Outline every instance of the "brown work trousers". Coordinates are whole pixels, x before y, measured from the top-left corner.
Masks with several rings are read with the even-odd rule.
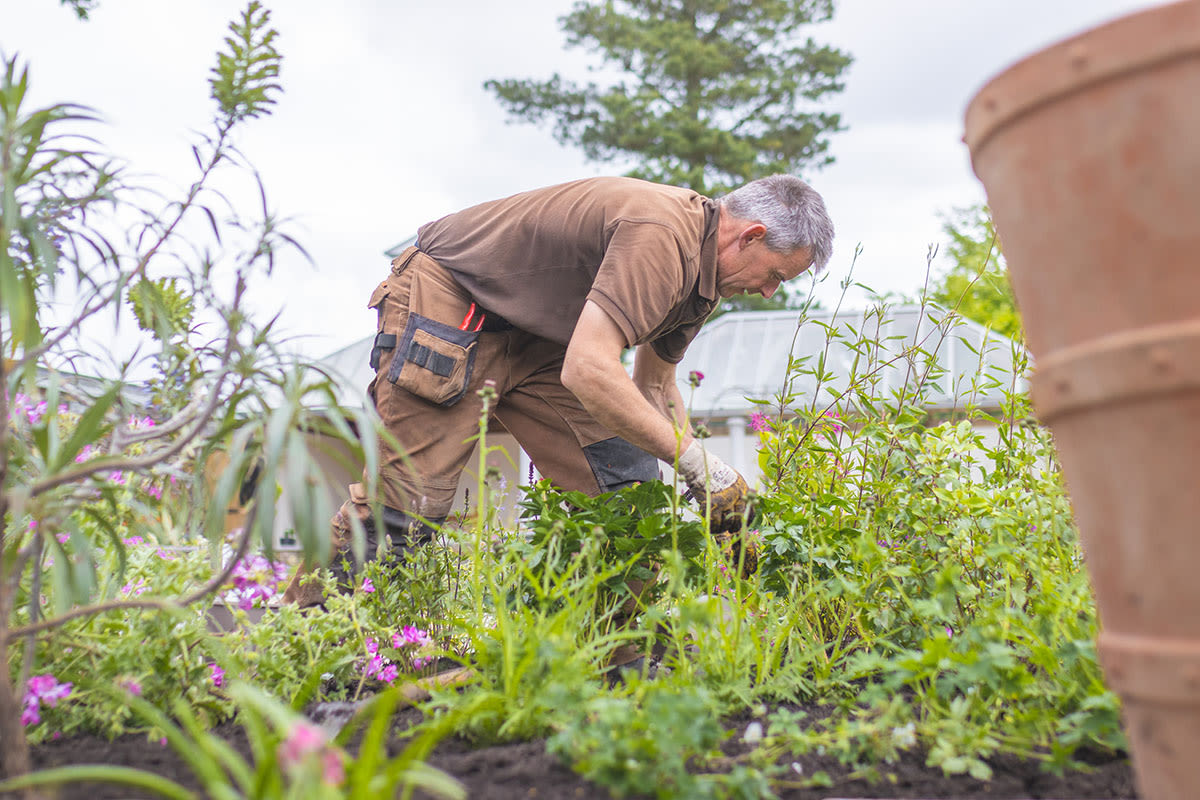
[[[367,390],[383,423],[400,447],[380,437],[379,496],[373,501],[402,516],[439,523],[450,513],[460,476],[474,448],[482,407],[478,392],[487,382],[495,391],[491,415],[520,443],[542,475],[561,488],[594,495],[658,477],[657,459],[603,428],[560,381],[565,346],[508,326],[474,305],[470,296],[439,263],[412,246],[393,261],[390,276],[375,289],[368,305],[378,311],[378,334],[372,358],[377,373]],[[348,498],[331,523],[334,549],[344,549],[350,542],[349,514],[364,522],[371,518],[375,504],[365,491],[365,482],[350,485]],[[298,574],[285,594],[285,600],[299,599]]]

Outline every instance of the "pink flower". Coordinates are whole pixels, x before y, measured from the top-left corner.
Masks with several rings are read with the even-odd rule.
[[[281,767],[290,771],[301,765],[308,758],[316,755],[320,756],[322,767],[322,779],[327,783],[335,785],[342,783],[345,776],[341,755],[335,748],[331,747],[324,732],[318,727],[305,721],[295,723],[277,750],[277,756]]]
[[[379,680],[390,685],[396,678],[398,674],[398,670],[395,664],[389,664],[381,670],[378,675]]]
[[[325,735],[321,729],[315,725],[305,722],[297,722],[291,729],[286,738],[280,745],[278,756],[280,761],[285,767],[293,765],[300,761],[306,756],[319,750],[325,745],[327,740]]]
[[[414,645],[418,647],[423,647],[432,643],[432,640],[426,632],[414,626],[404,626],[399,634],[393,634],[393,646],[399,649],[406,646]]]
[[[832,411],[827,411],[822,415],[830,421],[830,425],[835,433],[839,433],[843,430],[843,426],[840,422],[838,415]]]
[[[121,471],[112,471],[109,475],[109,480],[110,480],[119,485],[125,485],[126,481],[125,474]]]
[[[148,482],[143,485],[144,490],[148,495],[157,499],[161,500],[163,492],[162,493],[162,488],[151,482]]]
[[[155,555],[162,560],[169,561],[175,560],[175,556],[172,555],[160,547],[156,551]]]
[[[698,387],[704,378],[704,373],[697,370],[693,370],[688,373],[688,382],[693,388]]]
[[[368,637],[365,641],[365,646],[368,653],[372,655],[376,655],[378,651],[378,646],[377,641],[373,638]]]
[[[287,565],[281,562],[272,562],[259,554],[242,560],[235,565],[232,575],[233,590],[226,594],[226,601],[234,603],[244,610],[248,610],[258,605],[260,600],[263,604],[269,601],[278,593],[281,582],[287,578],[290,571]]]
[[[141,696],[142,692],[142,688],[138,682],[132,679],[126,679],[119,682],[119,684],[133,695],[136,696]]]
[[[70,534],[66,533],[58,533],[55,537],[57,541],[61,544],[66,544],[70,539]]]
[[[134,536],[128,537],[122,539],[123,544],[128,547],[135,546],[139,546],[145,543],[145,540],[140,536]]]
[[[324,782],[333,785],[340,785],[345,779],[344,765],[340,753],[333,749],[327,749],[322,756],[323,774],[323,778]]]
[[[40,720],[39,708],[42,703],[51,708],[56,706],[59,700],[69,696],[72,690],[73,684],[69,682],[59,683],[53,675],[46,674],[30,677],[23,700],[24,708],[20,719],[23,725],[37,724]]]
[[[121,592],[123,595],[130,596],[137,596],[143,593],[148,587],[144,579],[139,579],[136,584],[128,583],[122,587]]]
[[[208,665],[210,669],[210,679],[214,687],[219,688],[223,686],[224,678],[225,674],[223,669],[219,665],[214,662],[210,662]]]
[[[88,444],[83,447],[74,459],[76,463],[81,463],[85,462],[91,458],[96,454],[96,450],[92,445]]]
[[[134,416],[131,416],[128,421],[129,428],[133,431],[144,430],[152,428],[155,426],[154,420],[148,416],[141,419],[140,420]]]
[[[766,432],[770,430],[769,422],[766,416],[762,413],[756,411],[751,414],[749,426],[752,431],[759,432]]]
[[[376,590],[372,582],[369,577],[364,577],[362,584],[361,589],[364,593],[372,593]]]

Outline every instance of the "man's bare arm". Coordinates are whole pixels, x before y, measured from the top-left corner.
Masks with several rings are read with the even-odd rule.
[[[599,306],[589,300],[583,309],[568,347],[562,371],[562,382],[595,418],[614,433],[668,463],[675,462],[677,451],[676,427],[668,416],[667,401],[674,400],[677,415],[684,413],[674,381],[674,366],[655,357],[656,364],[639,351],[635,365],[635,380],[630,378],[621,363],[620,356],[627,342],[616,322]],[[685,433],[684,449],[692,438]]]

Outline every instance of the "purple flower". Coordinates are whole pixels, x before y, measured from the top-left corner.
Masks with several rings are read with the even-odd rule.
[[[393,634],[393,646],[399,649],[406,646],[414,645],[418,647],[428,646],[432,641],[427,632],[414,626],[404,626],[399,634]]]
[[[766,432],[770,430],[770,425],[766,416],[760,412],[755,411],[751,414],[749,426],[752,431],[759,432]]]
[[[698,387],[704,378],[704,373],[697,370],[693,370],[688,373],[688,382],[693,388]]]
[[[88,444],[83,447],[74,459],[76,463],[81,463],[85,462],[94,456],[97,451],[92,445]]]
[[[66,533],[57,533],[55,539],[61,544],[66,544],[70,539],[70,534]]]
[[[48,674],[30,677],[23,700],[24,709],[21,716],[21,723],[26,726],[40,722],[39,705],[44,704],[48,707],[55,707],[58,701],[70,695],[73,686],[71,682],[59,683],[53,675]]]
[[[375,588],[372,582],[369,577],[364,577],[362,584],[361,589],[364,593],[371,593],[375,592]]]
[[[260,600],[265,604],[278,594],[280,583],[288,577],[290,571],[287,565],[281,562],[271,562],[260,554],[240,560],[235,566],[231,574],[231,582],[234,588],[226,594],[226,601],[234,603],[245,611],[256,606]]]
[[[143,593],[148,587],[144,579],[138,579],[137,584],[128,583],[122,587],[121,592],[123,595],[130,596],[137,596]]]
[[[219,665],[214,662],[210,662],[208,665],[210,669],[210,679],[214,687],[219,688],[223,687],[224,678],[225,674],[223,669]]]
[[[389,685],[394,682],[398,675],[398,670],[395,664],[389,664],[378,672],[378,679]]]
[[[46,400],[34,403],[32,398],[22,393],[17,393],[13,401],[13,407],[9,417],[11,420],[14,412],[17,414],[24,414],[30,425],[36,425],[43,417],[47,408]]]
[[[128,547],[139,546],[145,543],[144,537],[138,536],[133,536],[131,537],[127,537],[122,539],[123,544]]]
[[[109,475],[109,480],[110,480],[119,485],[125,485],[126,481],[125,474],[121,471],[112,471]]]
[[[132,679],[124,679],[119,682],[119,684],[134,696],[141,696],[142,690],[141,684]]]
[[[375,654],[367,663],[363,669],[363,674],[367,677],[373,677],[381,674],[388,662],[382,656]]]

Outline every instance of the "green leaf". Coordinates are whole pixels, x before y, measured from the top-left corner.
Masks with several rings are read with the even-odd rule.
[[[82,415],[75,429],[58,453],[50,454],[48,469],[51,473],[57,472],[72,462],[85,445],[96,443],[112,427],[104,421],[120,394],[121,385],[114,383],[107,388],[87,409]]]
[[[5,780],[0,782],[0,793],[14,792],[29,788],[35,788],[87,782],[106,783],[144,790],[172,800],[197,800],[199,796],[177,783],[165,777],[139,769],[112,765],[72,765],[52,768]]]

